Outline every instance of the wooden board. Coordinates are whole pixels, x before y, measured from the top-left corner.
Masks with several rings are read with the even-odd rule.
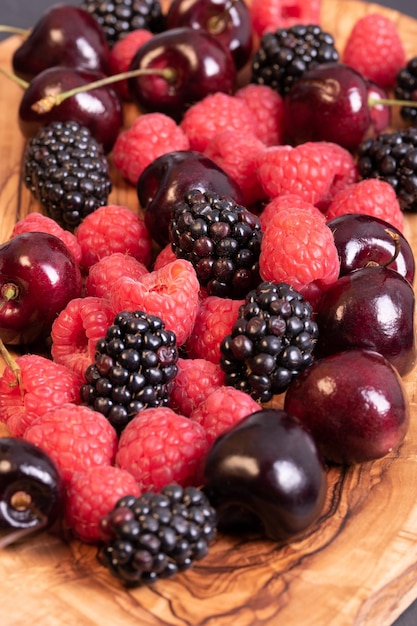
[[[152,587],[127,591],[96,561],[96,548],[52,534],[44,534],[3,551],[0,555],[0,623],[9,626],[35,623],[44,626],[230,626],[284,625],[289,626],[377,626],[390,625],[417,596],[417,376],[416,372],[405,379],[412,415],[410,429],[400,450],[378,461],[357,466],[346,471],[330,470],[328,497],[321,519],[300,538],[286,545],[245,537],[221,537],[204,561],[186,573]],[[39,207],[20,183],[22,143],[16,116],[21,89],[0,75],[0,240],[7,239],[16,220]],[[417,54],[417,21],[376,5],[344,0],[323,0],[323,26],[334,34],[341,51],[352,25],[362,15],[377,10],[393,18],[398,25],[410,57]],[[117,178],[111,201],[138,209],[134,190]],[[14,37],[0,45],[0,65],[10,68],[11,55],[19,40]],[[417,253],[417,215],[407,216],[405,233]]]

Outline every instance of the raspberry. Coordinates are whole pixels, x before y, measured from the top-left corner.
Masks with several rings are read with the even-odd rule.
[[[182,345],[190,334],[196,317],[199,304],[199,293],[200,285],[193,267],[190,262],[182,259],[177,259],[157,270],[152,271],[135,281],[128,277],[122,277],[117,280],[112,290],[110,298],[112,306],[115,311],[130,310],[142,310],[150,314],[159,316],[164,322],[167,329],[175,333],[178,346]]]
[[[121,276],[127,276],[135,280],[139,280],[143,275],[149,273],[145,265],[131,256],[120,252],[121,253],[114,253],[104,257],[99,261],[90,267],[85,283],[85,296],[92,296],[104,298],[108,298],[112,287],[116,280]]]
[[[286,194],[281,196],[277,196],[265,205],[260,215],[261,227],[263,231],[267,228],[268,224],[276,213],[282,210],[292,211],[294,208],[298,211],[305,210],[321,217],[324,222],[325,220],[325,215],[317,207],[309,202],[304,200],[297,195],[291,194]]]
[[[319,149],[328,160],[332,167],[332,172],[333,178],[328,193],[323,196],[316,204],[322,212],[326,212],[327,208],[334,197],[339,191],[356,182],[358,178],[357,166],[355,159],[351,153],[340,145],[331,142],[319,141],[312,144],[308,143],[307,145],[312,145],[314,149]]]
[[[67,367],[83,379],[85,370],[94,358],[95,350],[97,341],[104,336],[107,329],[114,319],[114,312],[110,304],[106,299],[89,296],[83,298],[73,299],[58,316],[53,324],[51,332],[51,354],[54,361]]]
[[[109,72],[113,75],[123,73],[129,70],[131,62],[138,49],[147,41],[153,37],[153,33],[146,29],[138,28],[125,35],[123,39],[117,41],[111,49],[109,55]],[[127,79],[114,83],[115,91],[116,89],[125,101],[130,101],[131,97]]]
[[[94,466],[113,465],[118,443],[116,432],[103,415],[87,407],[70,403],[66,403],[48,410],[41,415],[25,430],[23,438],[42,448],[56,463],[61,473],[65,486],[67,486],[76,472],[85,470]]]
[[[198,102],[192,105],[185,113],[180,123],[180,126],[187,136],[190,143],[190,149],[202,152],[206,149],[208,142],[218,133],[223,130],[237,130],[241,132],[247,132],[256,133],[256,117],[243,99],[227,94],[218,92],[207,96]]]
[[[208,449],[208,445],[205,432],[202,426],[186,417],[178,414],[168,407],[158,407],[145,409],[132,419],[121,434],[116,455],[116,465],[130,472],[138,482],[140,489],[144,491],[153,489],[158,491],[171,482],[177,482],[183,486],[199,484],[201,478],[202,462]]]
[[[4,422],[12,435],[16,437],[22,437],[27,427],[50,408],[69,402],[79,403],[79,387],[81,383],[80,377],[64,366],[56,363],[45,357],[33,354],[26,354],[16,358],[16,364],[19,369],[19,385],[15,373],[10,366],[6,367],[0,379],[0,421]]]
[[[22,233],[29,232],[45,232],[54,235],[63,241],[74,257],[79,265],[81,262],[82,255],[80,246],[74,234],[69,231],[62,228],[56,221],[49,217],[37,212],[31,212],[17,222],[12,231],[10,238]]]
[[[249,9],[251,17],[253,30],[258,36],[262,36],[266,31],[271,31],[284,26],[288,27],[298,23],[311,24],[319,24],[321,16],[320,13],[321,4],[320,0],[252,0],[249,4]]]
[[[189,149],[190,145],[189,139],[184,132],[171,117],[162,113],[155,112],[140,115],[129,128],[121,132],[116,139],[112,154],[113,162],[115,166],[126,180],[135,186],[144,169],[156,158],[170,152]]]
[[[323,150],[318,150],[314,145],[314,141],[294,147],[287,145],[269,147],[257,154],[257,168],[258,176],[265,194],[271,199],[277,196],[288,193],[299,195],[305,201],[315,204],[328,194],[332,183],[333,175],[333,169]]]
[[[86,270],[102,258],[116,252],[122,252],[131,255],[146,266],[150,264],[152,253],[152,241],[145,224],[143,218],[124,205],[103,205],[92,214],[86,217],[75,233],[82,250],[82,265]]]
[[[352,213],[363,213],[377,217],[387,222],[402,232],[404,229],[404,217],[394,190],[390,184],[382,180],[376,179],[367,179],[358,182],[340,191],[335,197],[329,207],[326,216],[328,221],[343,214]]]
[[[170,408],[182,415],[189,417],[191,413],[206,397],[210,392],[224,384],[224,373],[220,366],[203,358],[179,358],[177,363],[178,367],[178,373],[174,380],[169,403]]]
[[[344,63],[354,68],[364,77],[384,88],[389,88],[394,86],[397,74],[402,68],[406,62],[406,53],[395,22],[388,17],[378,13],[369,13],[358,20],[353,27],[346,43],[342,58]]]
[[[246,207],[253,204],[263,198],[264,194],[256,173],[256,156],[261,150],[265,148],[265,144],[252,133],[233,130],[225,130],[216,134],[209,142],[204,152],[204,154],[215,162],[232,178],[237,182],[241,189],[243,194],[243,201]]]
[[[269,86],[257,84],[249,84],[242,87],[235,92],[235,97],[243,99],[252,111],[256,119],[256,136],[267,146],[280,145],[283,141],[283,100],[281,95]]]
[[[221,386],[210,393],[190,414],[189,419],[197,422],[204,428],[209,443],[211,446],[215,439],[243,418],[260,409],[259,403],[253,398],[249,394],[229,386]]]
[[[171,243],[170,243],[160,250],[155,259],[153,267],[154,270],[159,270],[164,266],[176,260],[176,256],[172,249]]]
[[[101,538],[99,527],[100,520],[112,510],[120,498],[127,495],[139,497],[141,493],[136,481],[128,471],[109,465],[91,467],[83,471],[74,473],[66,491],[65,514],[66,522],[77,538],[84,542],[98,542]]]
[[[218,364],[220,360],[220,344],[226,334],[230,332],[231,328],[237,317],[240,305],[243,304],[244,300],[236,300],[215,296],[207,296],[200,304],[192,331],[186,343],[186,347],[187,353],[190,358],[203,358],[212,362]]]

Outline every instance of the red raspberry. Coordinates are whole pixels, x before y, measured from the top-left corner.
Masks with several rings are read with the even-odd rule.
[[[196,316],[195,323],[186,344],[187,355],[191,358],[203,358],[212,362],[218,364],[220,360],[220,345],[225,336],[231,333],[232,326],[237,319],[239,308],[244,302],[244,300],[236,300],[215,296],[208,296],[201,301]]]
[[[190,420],[198,422],[205,430],[209,445],[213,443],[215,439],[235,424],[245,417],[261,409],[261,406],[249,394],[229,386],[222,386],[211,392],[196,408],[189,416]]]
[[[203,153],[220,166],[229,176],[235,180],[240,187],[243,193],[245,206],[248,206],[260,200],[264,197],[263,191],[256,172],[256,158],[258,154],[266,145],[251,132],[232,130],[225,130],[216,134],[209,142]]]
[[[16,437],[22,437],[28,426],[50,408],[69,402],[79,403],[79,392],[82,379],[69,369],[42,356],[33,354],[26,354],[16,358],[16,364],[19,368],[20,385],[16,379],[16,374],[10,366],[6,367],[0,379],[0,420],[6,424],[11,434]]]
[[[190,145],[190,149],[202,152],[206,149],[208,142],[218,133],[224,130],[237,130],[241,132],[247,132],[256,133],[256,118],[251,110],[243,99],[223,93],[217,92],[217,93],[209,95],[193,105],[186,111],[180,124],[180,126],[189,139]]]
[[[129,311],[140,310],[159,317],[163,320],[167,329],[173,331],[176,335],[178,346],[182,345],[191,333],[199,306],[199,294],[200,286],[195,270],[190,262],[182,259],[178,259],[164,266],[145,275],[139,280],[133,280],[128,277],[122,277],[117,280],[111,292],[110,300],[114,311],[120,311],[125,310]]]
[[[98,340],[105,336],[107,329],[113,322],[115,313],[109,302],[103,298],[89,296],[83,298],[73,299],[58,316],[53,324],[51,332],[51,354],[54,361],[67,367],[83,379],[86,368],[94,361],[95,348]]]
[[[235,96],[244,100],[253,113],[256,119],[256,136],[267,146],[280,145],[283,141],[283,99],[281,95],[268,85],[254,84],[248,84],[236,91]]]
[[[145,29],[136,29],[128,33],[111,47],[109,57],[109,66],[110,74],[114,75],[126,72],[130,69],[130,65],[133,58],[140,47],[147,41],[153,37],[153,33]],[[130,93],[127,80],[123,80],[118,82],[114,83],[113,87],[117,90],[124,100],[129,101],[132,99]]]
[[[381,87],[390,88],[395,84],[397,73],[402,69],[406,62],[406,53],[395,22],[387,16],[377,13],[369,13],[358,20],[350,32],[342,57],[343,62],[357,70],[364,77],[374,82]]]
[[[121,276],[128,276],[134,280],[140,279],[143,275],[148,273],[148,270],[144,264],[138,261],[132,256],[122,253],[114,253],[105,257],[90,267],[88,275],[85,282],[85,296],[91,296],[108,298],[112,287],[116,280]]]
[[[122,469],[109,465],[91,467],[81,472],[76,472],[73,476],[66,491],[65,512],[66,522],[76,536],[84,542],[98,542],[100,538],[98,527],[100,519],[109,513],[120,498],[127,495],[140,496],[141,492],[136,481],[130,473]]]
[[[82,255],[81,248],[74,234],[69,231],[64,229],[53,219],[40,213],[35,212],[31,212],[15,224],[10,237],[11,238],[22,233],[31,232],[43,232],[51,234],[61,239],[73,255],[77,263],[81,264]]]
[[[274,214],[281,210],[291,210],[296,209],[297,211],[304,210],[311,212],[321,217],[324,222],[326,218],[321,210],[311,203],[300,198],[300,196],[292,194],[286,194],[281,196],[277,196],[265,205],[259,217],[262,230],[264,231]]]
[[[172,482],[176,482],[183,486],[198,485],[201,479],[201,470],[204,457],[208,449],[208,445],[205,432],[202,426],[186,417],[178,414],[168,407],[157,407],[142,410],[137,416],[132,419],[121,433],[118,449],[116,455],[116,465],[130,472],[137,481],[142,491],[154,490],[158,491],[164,486]]]
[[[259,37],[267,31],[272,31],[282,27],[288,27],[297,23],[320,25],[321,15],[321,4],[320,0],[251,0],[249,7],[252,23],[253,30]]]
[[[327,194],[320,199],[317,204],[321,211],[326,212],[327,208],[334,197],[339,191],[356,182],[358,178],[358,173],[355,159],[351,153],[340,145],[330,142],[320,141],[322,142],[315,142],[311,145],[316,149],[320,149],[328,160],[332,167],[333,177],[331,185]]]
[[[257,154],[257,168],[258,176],[265,194],[271,199],[277,196],[288,193],[299,195],[304,200],[314,204],[320,201],[329,191],[333,177],[332,167],[323,151],[315,148],[312,141],[295,147],[287,145],[269,147]]]
[[[366,179],[353,184],[340,191],[334,198],[328,209],[326,216],[328,221],[343,214],[352,213],[363,213],[377,217],[389,223],[403,233],[404,227],[404,216],[399,204],[396,194],[392,186],[385,181],[378,179]]]
[[[173,388],[170,395],[169,406],[176,412],[187,417],[206,397],[212,391],[220,386],[224,385],[224,373],[219,364],[217,364],[202,358],[188,359],[179,358],[177,362],[178,372],[173,382]]]
[[[144,222],[143,218],[127,207],[118,205],[106,205],[87,215],[78,227],[75,234],[82,250],[82,265],[86,270],[102,258],[116,252],[121,252],[131,255],[146,266],[150,265],[152,254],[152,240]]]
[[[132,185],[136,185],[139,178],[144,169],[156,158],[169,152],[189,149],[190,145],[188,138],[184,132],[172,118],[162,113],[155,112],[140,115],[127,130],[122,131],[117,137],[112,153],[113,163],[125,179],[129,181]]]
[[[163,266],[176,260],[176,256],[174,252],[170,243],[160,250],[156,257],[154,262],[153,269],[156,270],[161,269]]]
[[[67,403],[58,407],[52,408],[42,414],[26,429],[23,438],[44,449],[56,463],[61,473],[66,488],[76,471],[82,471],[94,466],[113,465],[118,443],[116,432],[107,419],[101,414],[85,406]]]

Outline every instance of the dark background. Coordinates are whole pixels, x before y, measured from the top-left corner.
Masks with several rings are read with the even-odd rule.
[[[0,24],[4,24],[26,28],[33,25],[43,11],[57,3],[53,0],[0,0]],[[409,15],[417,19],[417,0],[379,0],[379,4],[396,10]],[[396,621],[394,626],[417,626],[417,601]],[[78,6],[81,4],[81,0],[65,0],[65,4],[70,4]],[[5,35],[0,34],[0,41]],[[383,626],[381,625],[375,624],[375,626]],[[416,29],[416,38],[417,36],[417,27]]]

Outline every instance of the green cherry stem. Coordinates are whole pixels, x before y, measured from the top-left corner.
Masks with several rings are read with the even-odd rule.
[[[0,72],[8,78],[18,84],[24,89],[26,89],[29,85],[29,83],[21,78],[2,67],[0,67]]]
[[[388,106],[398,106],[403,107],[401,106],[417,107],[417,101],[411,100],[400,100],[388,98],[373,98],[371,97],[368,101],[369,106],[385,105]]]
[[[6,25],[4,25],[0,24],[0,32],[8,33],[11,34],[15,34],[23,36],[27,36],[28,32],[29,32],[28,29],[25,29],[17,27]]]

